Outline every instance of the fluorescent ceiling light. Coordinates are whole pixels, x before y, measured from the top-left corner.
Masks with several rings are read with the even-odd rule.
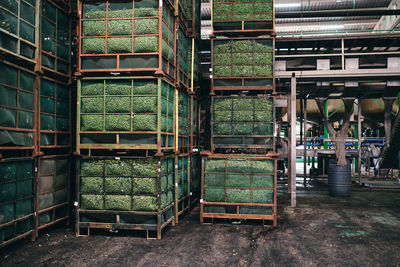
[[[275,7],[278,8],[293,7],[300,7],[301,5],[301,3],[289,3],[285,4],[275,4]]]
[[[344,27],[344,25],[324,25],[320,26],[320,29],[343,29]]]

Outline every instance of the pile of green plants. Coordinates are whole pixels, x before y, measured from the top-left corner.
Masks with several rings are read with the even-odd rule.
[[[134,52],[137,53],[143,53],[158,52],[159,48],[159,43],[158,36],[136,36],[134,39]]]
[[[113,37],[107,39],[107,49],[108,53],[132,53],[132,38],[128,37]]]
[[[104,54],[105,52],[105,38],[86,38],[82,39],[82,51],[81,49],[82,54]]]
[[[243,20],[271,20],[273,17],[273,2],[265,2],[253,1],[249,0],[243,1],[238,0],[233,2],[224,0],[217,0],[213,2],[213,17],[214,21],[220,21]]]
[[[108,210],[119,210],[126,211],[131,210],[131,197],[128,195],[106,195],[105,198],[105,209]]]

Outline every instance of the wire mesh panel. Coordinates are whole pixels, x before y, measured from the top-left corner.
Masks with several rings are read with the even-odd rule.
[[[37,22],[38,18],[37,14],[38,4],[39,1],[33,0],[2,0],[0,3],[0,51],[7,53],[9,55],[26,60],[35,64],[36,52],[38,45],[38,24]]]
[[[201,20],[201,1],[199,0],[188,0],[187,3],[187,13],[186,11],[187,19],[187,31],[189,36],[193,37],[200,36]]]
[[[66,148],[71,147],[71,90],[68,85],[46,77],[40,77],[39,96],[39,108],[40,112],[39,119],[39,142],[38,142],[40,149],[51,148]]]
[[[175,204],[176,202],[175,209],[175,222],[178,224],[179,216],[183,213],[190,207],[190,178],[191,180],[190,173],[190,157],[188,154],[186,155],[175,156]]]
[[[258,33],[260,34],[274,31],[275,21],[274,0],[251,0],[247,1],[233,0],[212,0],[212,29],[214,34],[223,33],[252,33],[250,34]]]
[[[78,203],[77,232],[81,228],[88,228],[98,226],[112,230],[121,229],[157,231],[157,237],[161,239],[161,230],[174,219],[174,185],[175,177],[173,157],[165,157],[161,158],[118,158],[110,159],[88,158],[81,161],[80,173],[78,177]]]
[[[178,22],[177,24],[177,73],[176,77],[178,86],[179,85],[186,89],[189,89],[190,85],[190,79],[189,81],[190,75],[190,71],[188,63],[188,57],[189,47],[191,47],[191,44],[189,44],[189,40],[190,40],[186,35],[183,28],[182,27]]]
[[[77,116],[78,124],[78,134],[77,139],[78,151],[82,149],[102,149],[115,148],[157,150],[157,151],[174,149],[174,114],[175,88],[168,82],[161,78],[132,77],[115,79],[95,78],[78,80],[78,112]]]
[[[64,2],[48,0],[42,0],[40,32],[41,36],[41,45],[40,66],[42,70],[47,71],[61,75],[68,79],[71,74],[71,16],[68,9],[62,9],[66,7]],[[62,7],[59,7],[60,3]]]
[[[37,190],[36,199],[37,203],[36,230],[36,238],[38,235],[38,231],[60,221],[67,220],[69,217],[70,175],[71,165],[69,156],[45,156],[38,159]]]
[[[191,155],[190,170],[191,174],[190,175],[190,203],[191,207],[195,205],[198,200],[200,196],[200,192],[201,178],[200,174],[201,164],[201,159],[200,154],[193,154]]]
[[[80,58],[79,69],[81,72],[130,71],[152,71],[164,74],[173,79],[175,78],[175,20],[169,4],[161,4],[156,0],[146,0],[140,1],[126,0],[124,1],[84,1],[81,8],[80,23]]]
[[[238,148],[238,152],[242,153],[254,149],[265,149],[266,151],[274,149],[274,127],[275,119],[274,99],[269,96],[230,96],[218,97],[212,97],[211,110],[212,116],[211,123],[212,151],[221,148]]]
[[[215,155],[208,158],[203,158],[202,163],[203,172],[202,181],[201,219],[202,223],[204,218],[227,218],[248,219],[273,220],[275,227],[276,223],[276,159],[265,157],[231,157],[224,155]]]
[[[35,192],[34,187],[34,160],[29,158],[21,158],[17,159],[8,159],[0,162],[0,247],[4,246],[18,239],[25,237],[31,234],[34,238],[34,196]]]
[[[177,126],[178,144],[178,149],[188,150],[190,146],[190,118],[191,114],[190,103],[190,99],[187,94],[186,94],[182,92],[178,91],[178,99],[177,97],[178,105],[178,114],[177,118],[178,122]]]
[[[256,38],[235,38],[211,39],[212,45],[212,82],[211,86],[212,92],[216,90],[270,90],[274,91],[274,39],[267,37],[260,37]]]
[[[35,76],[33,72],[27,70],[6,62],[3,62],[0,66],[0,72],[2,73],[0,76],[0,149],[35,149],[35,132],[36,128],[35,124],[36,120],[35,118],[37,110],[35,108],[35,99],[36,95],[34,87],[35,80]]]
[[[200,133],[200,110],[199,103],[198,99],[194,96],[192,94],[191,99],[191,107],[192,111],[191,122],[191,150],[192,152],[194,148],[198,149],[200,145],[200,139],[199,141]]]

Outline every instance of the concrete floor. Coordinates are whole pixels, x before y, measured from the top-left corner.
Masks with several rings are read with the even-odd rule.
[[[114,234],[101,231],[88,237],[75,237],[71,228],[60,226],[42,232],[38,240],[33,243],[28,240],[20,241],[0,251],[0,266],[29,265],[104,266],[256,266],[399,266],[400,260],[400,191],[372,191],[354,188],[351,199],[338,199],[327,196],[327,188],[319,183],[306,190],[299,187],[298,208],[289,208],[287,198],[283,194],[279,199],[279,214],[278,227],[274,229],[263,228],[259,223],[249,223],[233,224],[229,221],[212,225],[203,225],[199,223],[198,206],[181,220],[178,226],[168,228],[163,234],[163,240],[149,240],[127,233]]]

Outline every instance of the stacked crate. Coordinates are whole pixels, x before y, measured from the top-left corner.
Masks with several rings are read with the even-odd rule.
[[[275,119],[274,96],[275,92],[274,69],[274,1],[226,1],[214,0],[212,4],[212,23],[211,46],[212,59],[211,88],[211,151],[202,153],[201,198],[200,222],[215,218],[230,219],[251,219],[264,221],[271,221],[274,227],[277,222],[277,192],[276,187],[277,181],[275,144],[274,131]]]
[[[131,0],[117,1],[81,1],[79,9],[79,56],[77,72],[77,105],[76,152],[79,156],[76,194],[77,200],[77,216],[76,227],[77,235],[89,234],[92,228],[139,230],[144,230],[148,237],[153,236],[159,239],[163,228],[170,224],[176,224],[180,215],[190,207],[191,163],[193,140],[192,130],[193,104],[191,92],[191,73],[188,55],[191,48],[187,27],[185,1],[152,0],[136,1]]]
[[[9,1],[0,3],[0,14],[3,19],[0,28],[0,42],[1,60],[0,69],[3,74],[0,79],[1,90],[0,111],[0,148],[2,152],[0,163],[0,190],[2,197],[0,201],[0,213],[6,215],[0,219],[0,247],[32,233],[32,238],[37,237],[39,230],[58,222],[69,220],[70,156],[72,147],[71,128],[71,56],[70,49],[71,41],[70,24],[71,18],[69,1],[35,0],[23,0]]]

